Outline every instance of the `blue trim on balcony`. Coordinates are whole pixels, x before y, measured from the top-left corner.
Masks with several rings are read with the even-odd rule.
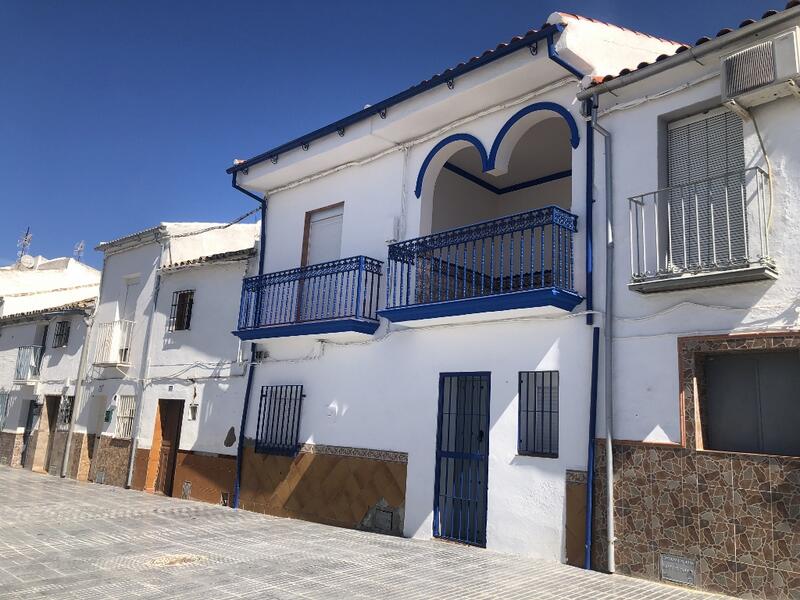
[[[540,185],[572,176],[572,169],[557,172],[546,175],[530,180],[521,182],[500,188],[484,180],[470,172],[449,162],[444,164],[444,168],[497,195],[501,195]]]
[[[345,318],[324,321],[306,322],[283,325],[261,327],[254,329],[242,330],[231,332],[242,340],[250,340],[327,334],[347,332],[355,332],[370,335],[374,334],[379,325],[379,321]]]
[[[373,333],[378,325],[377,308],[383,262],[364,256],[357,256],[243,279],[238,328],[233,334],[242,339],[250,340],[263,338],[297,336],[350,331]]]
[[[516,309],[552,306],[571,312],[583,299],[579,294],[558,288],[541,288],[537,289],[486,296],[447,301],[435,303],[412,305],[385,309],[378,311],[379,316],[383,317],[392,322],[401,322],[479,313],[485,313]]]
[[[445,147],[453,143],[461,142],[465,142],[472,145],[478,152],[480,156],[483,171],[488,171],[488,158],[486,150],[482,142],[473,135],[464,133],[458,133],[449,136],[443,139],[434,146],[425,158],[420,168],[416,182],[415,190],[415,194],[418,199],[421,195],[422,189],[425,174],[431,162],[437,153]]]

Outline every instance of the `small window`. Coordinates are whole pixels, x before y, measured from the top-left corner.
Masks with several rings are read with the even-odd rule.
[[[257,425],[256,452],[294,456],[300,447],[298,441],[303,385],[279,385],[275,386],[262,386]]]
[[[194,290],[174,291],[172,302],[169,326],[170,331],[190,330],[193,302]]]
[[[130,439],[132,435],[134,415],[135,415],[135,396],[131,395],[122,395],[118,397],[116,413],[115,433],[113,437],[123,439]]]
[[[738,452],[795,456],[800,455],[800,353],[787,351],[780,352],[750,352],[706,355],[702,361],[700,415],[704,449]]]
[[[70,327],[70,321],[58,321],[55,325],[52,347],[57,348],[67,346],[69,337]]]
[[[8,392],[0,391],[0,431],[2,431],[5,426],[8,410],[8,399],[9,395]]]
[[[72,416],[74,397],[70,396],[68,397],[62,397],[59,406],[57,421],[57,429],[61,431],[68,431]]]
[[[558,458],[558,439],[559,371],[554,371],[519,372],[519,425],[518,454],[523,455]]]

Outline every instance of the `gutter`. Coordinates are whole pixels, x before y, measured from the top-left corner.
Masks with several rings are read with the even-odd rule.
[[[593,506],[596,424],[598,379],[599,343],[599,327],[594,323],[593,304],[593,221],[594,153],[594,128],[590,118],[586,123],[586,189],[585,193],[586,229],[585,263],[586,273],[586,305],[587,313],[586,324],[592,327],[592,339],[589,417],[589,428],[587,444],[587,473],[584,557],[584,569],[590,570],[592,566],[591,559],[593,536],[592,526],[594,521]],[[578,69],[559,56],[551,33],[547,38],[548,46],[548,57],[581,80],[585,75]],[[590,99],[589,104],[590,114],[594,112],[594,103]],[[563,26],[556,26],[557,31],[562,31]]]
[[[732,32],[720,36],[699,46],[691,47],[684,51],[671,56],[600,84],[588,88],[578,93],[577,98],[582,101],[601,94],[613,91],[626,86],[643,80],[649,77],[690,62],[700,62],[700,59],[733,43],[758,34],[777,25],[796,18],[800,15],[800,7],[793,7]]]
[[[235,509],[239,509],[241,483],[242,479],[244,442],[248,413],[256,363],[256,344],[251,342],[251,352],[243,407],[237,444],[236,467],[232,502],[231,507]],[[268,202],[267,197],[261,198],[238,185],[235,171],[232,175],[232,187],[237,190],[258,201],[261,205],[261,221],[259,245],[259,256],[258,275],[264,275],[266,240],[266,222]]]
[[[495,61],[521,49],[530,47],[540,40],[548,40],[548,48],[552,48],[552,37],[563,30],[563,25],[547,25],[540,30],[533,32],[518,39],[477,59],[448,70],[404,91],[326,126],[255,156],[225,170],[230,174],[246,170],[250,167],[329,135],[376,115],[384,116],[388,108],[401,103],[422,93],[452,81],[456,78]],[[550,54],[550,58],[574,74],[578,73],[556,54],[555,58]]]

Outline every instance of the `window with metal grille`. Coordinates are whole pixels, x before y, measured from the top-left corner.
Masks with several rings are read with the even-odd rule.
[[[726,109],[719,109],[670,123],[667,129],[667,159],[669,193],[668,204],[669,219],[670,261],[673,268],[681,271],[709,268],[726,261],[731,266],[747,261],[747,216],[743,208],[744,178],[743,170],[745,166],[743,132],[743,124],[740,117]]]
[[[190,330],[193,303],[194,290],[181,290],[173,293],[170,317],[169,322],[169,331],[173,331]]]
[[[274,385],[276,386],[262,386],[257,425],[256,451],[263,453],[289,455],[295,455],[300,447],[298,441],[303,389],[303,385]]]
[[[70,396],[66,397],[62,397],[60,401],[57,419],[57,429],[61,431],[65,431],[69,429],[69,427],[72,415],[74,401],[74,397]]]
[[[135,413],[135,396],[131,395],[122,395],[118,396],[116,414],[115,430],[114,437],[122,439],[130,439],[132,435],[133,422]]]
[[[800,456],[800,405],[797,400],[800,387],[800,354],[796,351],[775,351],[771,352],[747,352],[708,354],[702,360],[700,415],[703,448],[708,450],[794,456]]]
[[[554,371],[519,372],[519,421],[518,454],[522,455],[548,457],[554,458],[558,457],[558,441],[559,371]]]
[[[8,399],[9,395],[8,392],[0,391],[0,431],[2,431],[5,426],[8,410]]]
[[[52,347],[56,348],[67,346],[70,329],[70,321],[58,321],[55,325]]]

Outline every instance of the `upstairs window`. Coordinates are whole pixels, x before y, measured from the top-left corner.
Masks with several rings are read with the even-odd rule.
[[[519,372],[519,419],[518,454],[522,455],[558,458],[559,422],[558,418],[559,406],[559,371],[554,371]]]
[[[6,421],[8,412],[8,400],[9,394],[5,391],[0,391],[0,431],[2,431],[5,426]]]
[[[262,453],[288,455],[292,456],[297,453],[299,446],[298,440],[303,390],[303,385],[262,386],[257,425],[256,451]]]
[[[66,347],[68,343],[70,330],[70,321],[60,321],[55,324],[55,328],[52,345],[53,348]]]
[[[777,351],[773,352],[750,352],[706,355],[703,361],[703,371],[700,379],[701,397],[700,405],[703,448],[712,450],[779,455],[800,456],[800,354],[796,351]]]
[[[172,303],[169,324],[169,331],[176,331],[189,330],[191,322],[193,304],[194,290],[182,290],[173,293]]]

